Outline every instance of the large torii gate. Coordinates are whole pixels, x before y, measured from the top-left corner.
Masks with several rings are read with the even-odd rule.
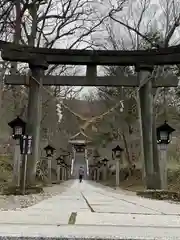
[[[144,147],[144,158],[146,170],[146,184],[148,188],[152,188],[152,182],[154,175],[152,141],[152,108],[153,104],[152,97],[152,87],[170,87],[177,86],[178,82],[177,78],[172,75],[167,77],[165,76],[159,76],[160,78],[157,82],[145,80],[150,77],[154,65],[171,65],[180,63],[180,46],[147,50],[123,51],[101,50],[83,50],[61,49],[50,49],[25,46],[0,41],[0,48],[2,51],[1,57],[5,60],[19,62],[28,62],[31,70],[31,74],[28,78],[23,76],[15,75],[6,77],[5,82],[12,85],[19,85],[23,84],[29,86],[29,96],[27,132],[33,136],[33,152],[31,158],[28,162],[29,173],[28,180],[33,183],[36,171],[36,162],[39,156],[39,143],[41,112],[41,87],[43,84],[48,85],[89,86],[122,86],[137,87],[141,86],[139,92],[141,111],[143,143]],[[44,77],[44,70],[48,69],[48,64],[87,65],[87,72],[85,77],[61,77],[51,76]],[[123,76],[117,77],[97,77],[96,69],[97,65],[134,66],[136,67],[136,71],[139,73],[137,78],[129,76],[127,78]]]

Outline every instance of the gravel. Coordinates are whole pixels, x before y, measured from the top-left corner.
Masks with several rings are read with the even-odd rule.
[[[49,186],[51,187],[44,187],[44,193],[26,195],[22,196],[22,195],[17,196],[13,195],[5,196],[7,195],[0,195],[0,211],[16,210],[20,210],[23,208],[25,208],[36,204],[44,200],[45,199],[52,197],[61,193],[69,186],[71,185],[72,181],[68,181],[60,184]]]

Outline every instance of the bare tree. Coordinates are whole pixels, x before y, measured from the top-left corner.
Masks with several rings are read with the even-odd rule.
[[[174,0],[170,1],[166,0],[156,2],[149,0],[143,0],[139,1],[133,1],[129,2],[123,10],[120,8],[117,1],[112,4],[109,3],[109,20],[103,22],[104,24],[104,28],[106,31],[104,37],[104,45],[101,39],[101,48],[109,48],[117,50],[122,49],[138,49],[166,47],[175,44],[179,44],[179,36],[180,14],[178,10],[179,8],[179,1]],[[154,112],[153,131],[153,151],[154,157],[155,171],[157,170],[158,156],[156,140],[156,112]],[[155,67],[153,74],[153,79],[157,79],[157,78],[167,72],[172,70],[171,68],[161,67]],[[139,88],[136,88],[134,94],[140,113],[139,99],[135,92],[138,92]],[[160,89],[158,89],[154,98],[154,103],[156,103]],[[99,40],[98,35],[94,40],[98,45],[100,38]]]
[[[2,4],[1,14],[3,21],[1,21],[1,32],[2,30],[1,38],[4,39],[4,31],[8,31],[9,34],[8,39],[17,43],[32,46],[52,48],[52,47],[67,48],[85,48],[90,47],[89,35],[96,31],[97,27],[102,23],[103,19],[97,19],[91,8],[92,1],[88,0],[62,0],[56,1],[50,0],[46,1],[36,0],[26,0],[20,1],[8,1],[4,2],[4,7]],[[64,90],[61,88],[54,88],[54,98],[60,97],[64,97],[65,94],[73,96],[76,90],[68,88]],[[66,73],[70,70],[68,67],[54,66],[50,66],[46,73],[47,74],[59,74]],[[11,87],[12,94],[14,95],[14,99],[17,99],[17,92],[21,92],[26,100],[27,94],[27,90],[21,87]],[[27,66],[23,64],[18,65],[14,63],[11,68],[11,73],[20,70],[23,66],[23,71],[28,73],[28,69],[26,70]],[[33,170],[33,172],[30,170],[30,178],[35,175],[35,171],[34,171],[36,163],[29,160],[30,164],[28,168]],[[30,95],[33,90],[30,87],[29,91]],[[20,108],[25,110],[24,106],[18,106]],[[18,104],[18,100],[15,102]]]
[[[41,1],[37,0],[31,1],[27,0],[25,1],[14,1],[16,2],[8,1],[5,2],[1,11],[3,20],[1,24],[2,26],[2,39],[4,31],[9,31],[9,40],[14,39],[14,43],[22,43],[22,44],[40,47],[45,47],[52,48],[50,47],[73,48],[82,48],[91,47],[89,39],[91,34],[97,30],[97,28],[106,17],[98,20],[91,7],[93,1],[89,0],[77,0],[73,1],[69,0],[63,0],[55,1],[51,0],[47,1]],[[61,75],[66,74],[71,71],[70,67],[64,66],[59,66],[50,66],[46,73],[47,74],[53,73]],[[66,90],[69,95],[72,88],[66,87]],[[16,95],[14,90],[14,97],[16,100]],[[12,91],[17,88],[12,87]],[[13,65],[15,70],[17,68]],[[62,89],[60,92],[64,92]],[[57,87],[55,91],[57,92]],[[74,90],[72,92],[73,95]]]

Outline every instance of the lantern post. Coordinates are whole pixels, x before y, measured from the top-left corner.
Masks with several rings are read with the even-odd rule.
[[[95,180],[95,174],[96,170],[95,167],[97,167],[93,164],[91,164],[90,166],[89,164],[90,171],[89,175],[90,173],[90,180]]]
[[[64,181],[66,177],[66,171],[65,173],[66,169],[64,168],[66,168],[65,164],[64,157],[68,155],[66,154],[67,155],[62,154],[56,159],[58,167],[57,171],[59,172],[57,176],[58,176],[59,180],[58,178],[58,181],[62,180]]]
[[[120,161],[122,156],[121,156],[123,151],[124,151],[118,144],[116,147],[112,149],[112,156],[114,160],[115,158],[116,162],[116,187],[119,187],[120,181],[119,175],[120,169]]]
[[[67,168],[67,180],[69,180],[71,175],[71,166],[72,165],[66,164]]]
[[[100,173],[102,165],[102,164],[99,160],[97,163],[97,181],[101,180],[100,179]]]
[[[94,152],[93,156],[94,162],[95,165],[93,166],[96,166],[94,170],[94,180],[99,180],[99,167],[98,166],[100,155],[97,149],[95,149]]]
[[[97,164],[99,160],[100,156],[99,152],[97,151],[99,150],[95,150],[94,153],[93,157],[94,159],[95,164]]]
[[[60,182],[61,180],[61,175],[63,174],[60,174],[61,170],[61,164],[62,160],[61,157],[59,157],[56,159],[57,167],[57,182]]]
[[[96,181],[97,179],[97,166],[95,165],[93,165],[93,180]]]
[[[164,123],[165,124],[160,125],[156,130],[157,138],[157,142],[160,156],[159,160],[160,178],[161,186],[160,184],[161,189],[167,189],[167,152],[168,144],[171,142],[172,138],[172,132],[176,131],[175,130],[175,129],[168,125],[166,120]]]
[[[105,158],[102,160],[103,166],[103,180],[106,181],[107,179],[107,166],[108,160],[109,159]]]
[[[67,168],[66,163],[63,163],[62,166],[63,166],[64,176],[64,181],[68,180],[67,179]]]
[[[92,164],[89,164],[89,179],[92,180],[93,180],[92,177]]]
[[[52,173],[51,175],[52,169],[52,161],[55,149],[55,148],[48,144],[45,148],[44,146],[44,150],[45,150],[48,163],[48,179],[50,185],[52,182]]]
[[[67,180],[68,178],[68,170],[67,163],[65,161],[66,157],[70,155],[66,152],[64,152],[61,154],[61,158],[63,159],[63,168],[64,176],[64,180]]]
[[[70,166],[69,165],[65,163],[64,165],[65,167],[65,171],[66,169],[65,174],[66,172],[65,180],[68,180],[69,178],[69,172]]]
[[[20,169],[21,161],[20,144],[20,138],[25,134],[26,122],[25,122],[19,117],[16,118],[7,124],[12,128],[12,137],[14,141],[14,146],[13,163],[13,182],[16,186],[20,186]]]

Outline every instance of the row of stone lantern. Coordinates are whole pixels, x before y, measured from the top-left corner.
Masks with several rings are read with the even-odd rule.
[[[18,115],[15,119],[8,123],[8,124],[12,129],[12,138],[16,141],[14,153],[14,170],[13,168],[14,174],[13,181],[16,185],[21,187],[22,189],[22,194],[26,193],[25,192],[26,176],[27,159],[27,155],[32,153],[32,136],[30,136],[26,135],[26,122],[22,120]],[[64,162],[62,154],[60,157],[56,159],[57,163],[57,179],[58,181],[67,179],[70,177],[69,170],[70,167]],[[51,182],[51,162],[53,154],[54,154],[55,148],[50,145],[47,145],[44,149],[46,152],[46,156],[48,159],[48,177],[50,184]],[[21,155],[25,156],[21,162]],[[22,167],[21,169],[20,165],[22,161]],[[22,173],[20,175],[20,168]]]
[[[60,156],[56,158],[57,170],[56,168],[57,178],[57,182],[60,182],[62,180],[66,180],[70,178],[70,166],[65,163],[64,158],[66,156],[68,156],[68,154],[61,154]],[[56,149],[50,145],[48,144],[44,149],[46,152],[46,156],[48,159],[48,178],[50,184],[52,182],[51,173],[52,169],[51,164],[54,153]]]
[[[108,160],[105,158],[101,160],[96,162],[97,163],[89,166],[90,168],[90,175],[92,180],[95,180],[99,181],[100,179],[101,171],[103,175],[102,178],[102,180],[105,180],[103,181],[107,180],[107,166]]]
[[[168,125],[167,122],[166,120],[163,124],[157,128],[157,143],[160,144],[169,144],[171,140],[171,133],[176,130],[175,129]],[[19,116],[7,124],[12,128],[13,132],[12,137],[15,139],[19,139],[20,137],[25,135],[26,131],[26,123],[27,122],[23,121]],[[46,146],[48,147],[47,150],[50,154],[55,150],[53,147],[49,146],[50,147]],[[123,149],[118,146],[111,151],[116,152],[118,152],[117,153]]]
[[[56,157],[57,169],[57,180],[58,182],[62,180],[68,180],[70,177],[70,165],[66,164],[64,160],[64,157],[69,156],[66,154],[61,154],[57,159]]]
[[[22,182],[21,180],[22,186],[22,192],[26,191],[25,190],[26,172],[27,159],[27,155],[32,153],[32,140],[33,142],[32,136],[28,136],[26,133],[26,122],[24,122],[21,118],[17,117],[12,121],[7,124],[12,128],[13,131],[12,136],[13,138],[16,142],[15,148],[15,154],[13,155],[18,155],[16,152],[20,151],[21,155],[25,156],[24,157],[22,161]],[[157,142],[160,150],[160,153],[161,161],[166,161],[167,146],[171,141],[171,133],[176,130],[167,124],[167,120],[163,124],[156,129],[157,138]],[[20,170],[20,156],[18,156],[14,162],[14,175],[18,176],[17,185],[20,185],[20,178],[19,174]],[[112,149],[112,154],[113,158],[119,159],[123,150],[118,144],[116,148]],[[52,157],[53,154],[55,149],[51,146],[49,145],[45,147],[46,154],[48,158]],[[67,169],[69,167],[59,158],[55,159],[57,160],[57,165]],[[161,182],[165,182],[161,185],[167,185],[167,181],[167,176],[162,176],[166,179],[161,179]],[[119,171],[119,162],[117,159],[116,164],[116,171]],[[117,185],[119,181],[118,178],[119,174],[116,174],[116,179]],[[165,168],[166,164],[166,163],[160,165],[160,168]],[[97,163],[97,168],[101,168],[101,163]],[[165,169],[160,169],[161,172],[165,172]],[[100,156],[94,156],[96,158]],[[166,173],[164,174],[167,175]]]
[[[175,130],[175,129],[168,125],[166,120],[163,124],[156,128],[157,139],[157,143],[159,147],[160,161],[159,167],[160,167],[161,188],[163,188],[163,189],[167,187],[167,172],[165,171],[166,167],[167,149],[168,144],[170,143],[172,139],[172,135],[171,135]],[[94,155],[95,163],[95,164],[90,166],[91,168],[91,175],[93,180],[95,180],[99,181],[100,179],[100,173],[102,170],[103,174],[103,179],[101,180],[106,180],[107,176],[108,175],[104,173],[107,172],[107,162],[109,161],[105,158],[101,161],[97,161],[100,157],[99,153],[96,151]],[[112,159],[116,159],[116,168],[115,166],[116,174],[116,186],[119,186],[119,181],[120,181],[119,177],[120,165],[120,160],[122,157],[122,152],[125,150],[118,145],[116,147],[112,149]],[[164,164],[161,163],[164,162]],[[104,169],[101,168],[104,167]]]
[[[95,180],[99,181],[100,179],[100,178],[105,181],[107,180],[108,166],[107,164],[109,160],[106,158],[101,159],[103,160],[97,160],[101,157],[100,156],[98,152],[99,151],[95,151],[94,157],[95,161],[95,163],[94,165],[90,165],[91,171],[91,175],[93,180]],[[122,152],[123,150],[118,144],[116,147],[112,149],[112,158],[115,159],[116,159],[116,182],[119,182],[117,175],[118,177],[119,175],[119,163],[122,156]],[[102,173],[102,178],[101,176]],[[117,184],[119,183],[115,183]]]

